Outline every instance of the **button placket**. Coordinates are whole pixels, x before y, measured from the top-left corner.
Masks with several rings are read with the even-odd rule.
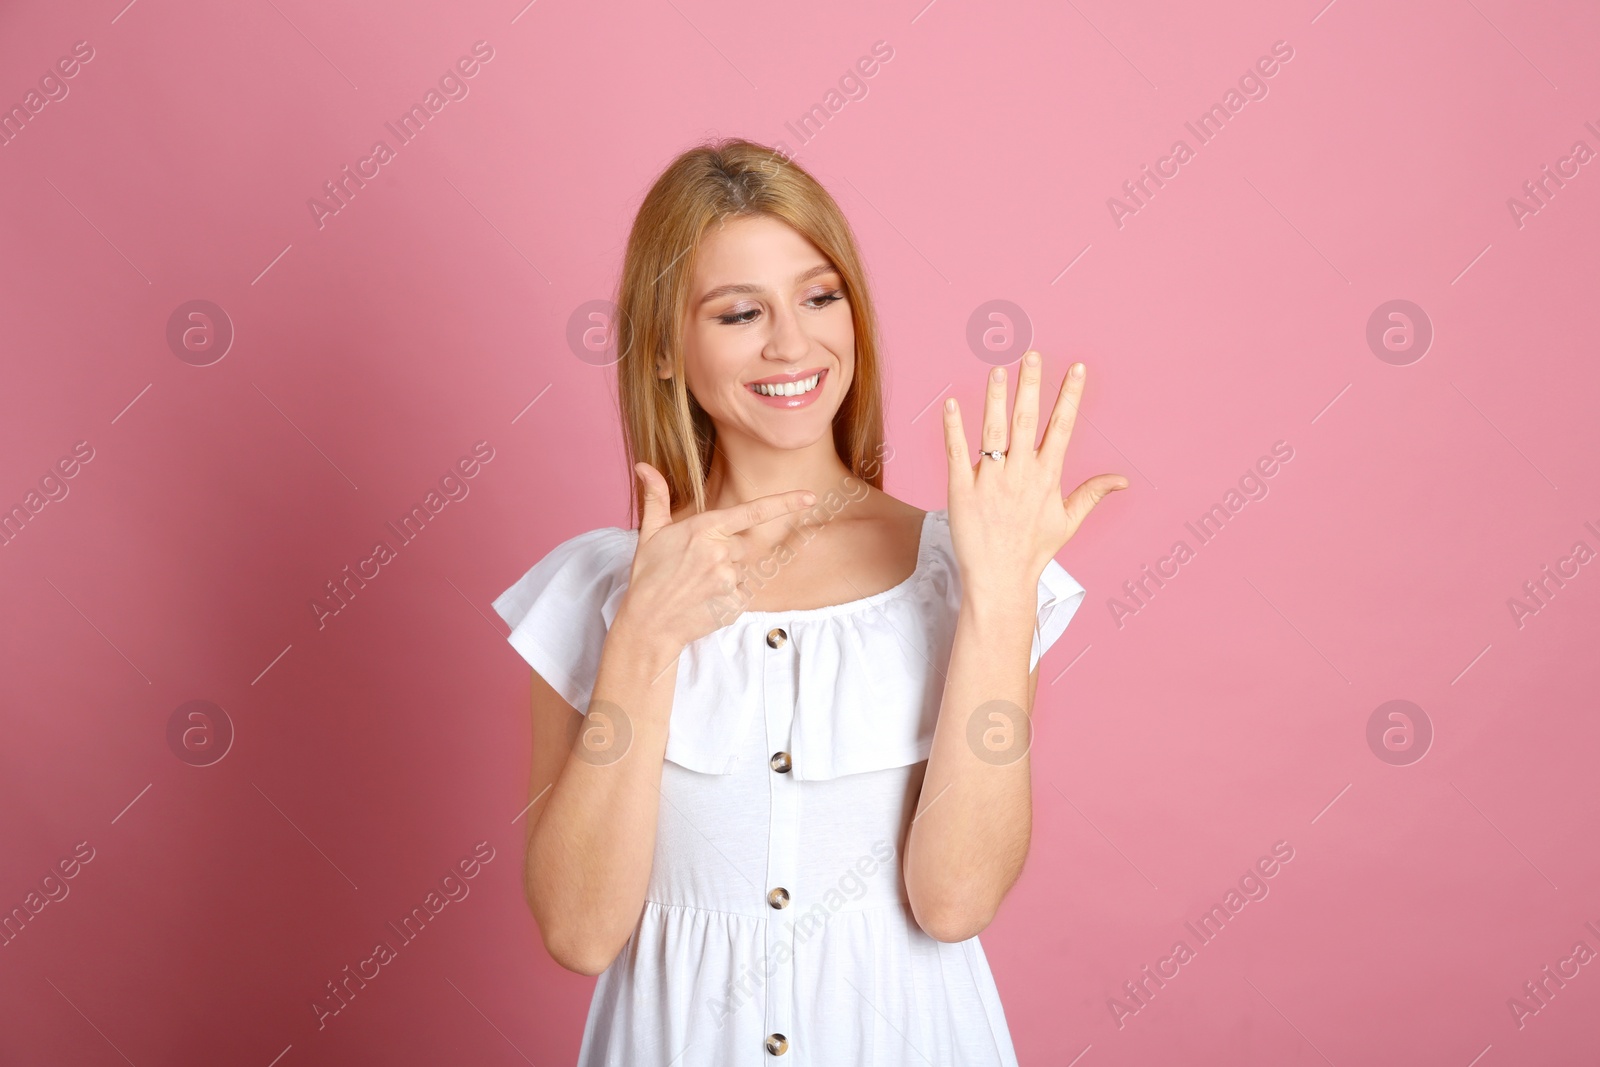
[[[786,1055],[793,1040],[794,972],[794,945],[790,906],[798,867],[799,810],[799,784],[788,770],[792,764],[788,750],[797,698],[796,645],[787,628],[773,627],[762,635],[763,685],[767,747],[773,754],[769,761],[770,813],[765,915],[767,966],[764,1050],[771,1056]]]

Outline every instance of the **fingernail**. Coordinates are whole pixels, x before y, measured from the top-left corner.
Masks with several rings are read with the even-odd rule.
[[[1084,373],[1084,364],[1080,362],[1073,364],[1070,371],[1072,378],[1081,378]]]
[[[1024,361],[1029,367],[1034,367],[1038,365],[1040,361],[1039,353],[1035,351],[1030,351],[1024,355]]]

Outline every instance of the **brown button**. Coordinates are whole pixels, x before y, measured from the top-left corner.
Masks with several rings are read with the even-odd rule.
[[[778,887],[769,892],[767,898],[770,906],[776,909],[781,909],[788,906],[790,898],[788,891],[782,887]]]
[[[782,1055],[788,1050],[788,1041],[784,1035],[778,1033],[768,1034],[765,1043],[766,1051],[773,1055]]]
[[[787,634],[782,628],[774,628],[767,633],[766,637],[766,641],[769,647],[776,649],[781,647],[787,642]]]
[[[771,768],[778,773],[786,773],[790,771],[792,767],[792,761],[789,753],[781,751],[772,755],[769,761]]]

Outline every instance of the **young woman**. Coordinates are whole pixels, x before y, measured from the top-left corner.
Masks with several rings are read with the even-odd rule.
[[[807,172],[768,148],[736,139],[684,152],[654,183],[634,220],[616,303],[620,423],[637,482],[638,527],[592,529],[558,545],[493,604],[512,629],[509,641],[534,668],[532,776],[525,875],[528,901],[552,958],[598,980],[583,1035],[580,1065],[996,1065],[1017,1063],[995,984],[977,937],[1019,874],[1030,839],[1029,719],[1040,657],[1067,625],[1085,591],[1053,558],[1097,502],[1127,480],[1105,473],[1061,498],[1061,468],[1084,381],[1081,363],[1067,375],[1036,449],[1042,361],[1026,354],[1009,423],[1005,370],[990,373],[976,464],[954,399],[943,406],[949,507],[925,512],[883,493],[882,367],[874,315],[856,242],[836,203]]]

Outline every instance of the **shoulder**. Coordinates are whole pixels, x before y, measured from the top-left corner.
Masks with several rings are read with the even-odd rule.
[[[925,514],[924,510],[906,501],[902,501],[886,492],[869,488],[868,497],[862,498],[861,503],[867,505],[866,511],[870,515],[892,521],[896,519],[907,521],[920,517]]]
[[[916,561],[916,569],[919,573],[930,560],[939,560],[948,555],[949,537],[943,511],[928,511],[875,490],[869,496],[856,499],[837,509],[829,508],[835,515],[819,528],[839,557],[884,570],[900,570],[902,560],[912,556]]]
[[[904,535],[916,539],[921,538],[943,512],[926,511],[879,490],[872,490],[868,496],[843,508],[840,518],[850,519],[850,511],[855,511],[855,519],[864,525],[897,535]]]
[[[493,601],[493,608],[511,628],[506,640],[574,709],[587,707],[606,632],[619,609],[630,574],[636,530],[606,527],[580,533],[557,544]]]
[[[630,559],[639,534],[636,530],[617,527],[600,527],[571,536],[552,547],[535,565],[559,564],[565,568],[587,570],[597,577],[614,566],[618,559]]]
[[[614,562],[618,557],[629,558],[638,539],[638,530],[619,527],[599,527],[572,536],[552,547],[540,561],[556,559],[592,567],[601,567]]]
[[[618,527],[600,527],[572,536],[550,548],[495,600],[495,607],[504,616],[508,610],[523,607],[555,585],[570,593],[579,589],[597,589],[606,593],[627,577],[637,538],[637,530]]]

